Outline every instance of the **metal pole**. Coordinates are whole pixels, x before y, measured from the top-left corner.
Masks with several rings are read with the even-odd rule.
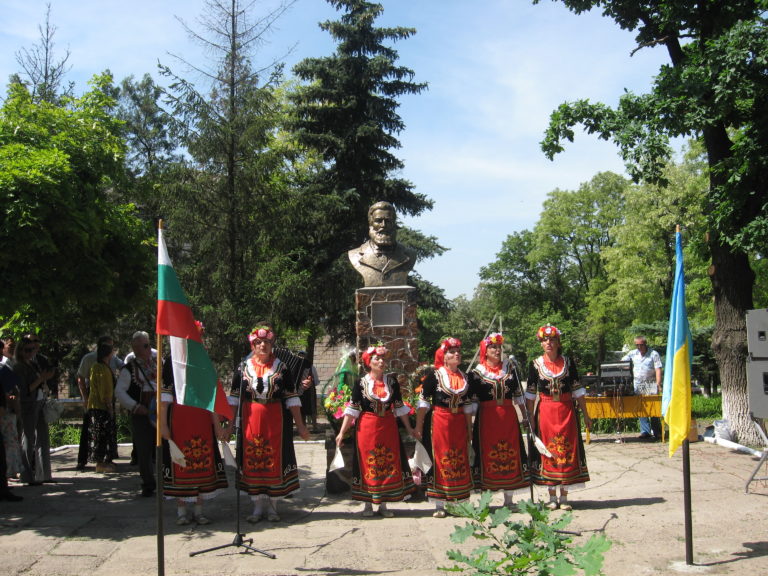
[[[691,500],[690,466],[689,443],[688,438],[682,442],[683,456],[684,493],[685,538],[686,564],[693,565],[693,552],[692,529]]]

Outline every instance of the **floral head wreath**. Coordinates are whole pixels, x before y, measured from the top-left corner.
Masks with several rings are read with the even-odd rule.
[[[441,368],[444,364],[444,356],[447,349],[452,348],[461,348],[461,342],[458,338],[450,337],[442,341],[440,346],[435,353],[435,368]]]
[[[363,363],[367,368],[370,368],[370,363],[373,356],[383,357],[388,353],[388,349],[382,345],[378,345],[376,346],[372,346],[366,349],[361,355]]]
[[[203,324],[202,322],[198,320],[194,320],[194,324],[198,331],[201,336],[203,335],[205,329]]]
[[[539,328],[537,334],[537,340],[542,341],[546,338],[559,338],[561,335],[561,331],[556,327],[552,325],[548,324]]]
[[[504,339],[501,333],[492,333],[480,342],[479,363],[481,364],[485,364],[487,347],[493,345],[499,346],[503,345]]]
[[[248,336],[248,340],[251,344],[258,339],[263,340],[267,340],[274,343],[275,335],[271,327],[263,325],[265,326],[259,326],[254,328]]]

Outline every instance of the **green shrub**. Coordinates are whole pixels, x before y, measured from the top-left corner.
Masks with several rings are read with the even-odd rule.
[[[59,420],[49,425],[50,446],[53,448],[68,445],[79,445],[80,439],[80,426],[65,420]]]
[[[601,575],[604,555],[612,543],[603,535],[592,534],[586,542],[579,546],[572,545],[574,533],[563,530],[572,520],[572,514],[568,511],[550,524],[549,511],[540,504],[525,500],[517,503],[521,512],[530,516],[530,522],[511,521],[512,512],[504,506],[491,512],[490,503],[493,493],[484,491],[477,505],[467,502],[447,506],[451,514],[470,520],[462,527],[456,526],[451,538],[453,543],[463,543],[471,537],[484,543],[468,555],[456,550],[447,550],[447,557],[457,563],[450,567],[439,567],[442,571],[463,572],[468,571],[476,575],[538,575],[565,576],[582,571],[586,576]]]
[[[692,398],[692,417],[699,419],[713,420],[722,418],[722,396],[705,397],[700,395],[694,395]]]

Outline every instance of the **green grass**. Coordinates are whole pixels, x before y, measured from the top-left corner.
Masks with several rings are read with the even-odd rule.
[[[67,445],[79,445],[81,425],[80,421],[64,420],[62,419],[49,425],[50,447],[57,447]],[[127,414],[120,412],[117,418],[117,443],[130,443],[132,440],[130,418]]]

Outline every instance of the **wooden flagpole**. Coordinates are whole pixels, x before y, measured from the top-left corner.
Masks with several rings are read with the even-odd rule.
[[[160,414],[161,410],[162,370],[162,361],[163,357],[162,346],[162,335],[158,334],[156,328],[157,357],[156,362],[156,449],[155,459],[156,465],[156,478],[157,540],[158,576],[164,576],[164,538],[163,515],[163,476],[162,472],[163,464],[162,435]],[[163,219],[158,219],[158,236],[163,227]],[[159,285],[158,287],[158,297],[159,295]]]

